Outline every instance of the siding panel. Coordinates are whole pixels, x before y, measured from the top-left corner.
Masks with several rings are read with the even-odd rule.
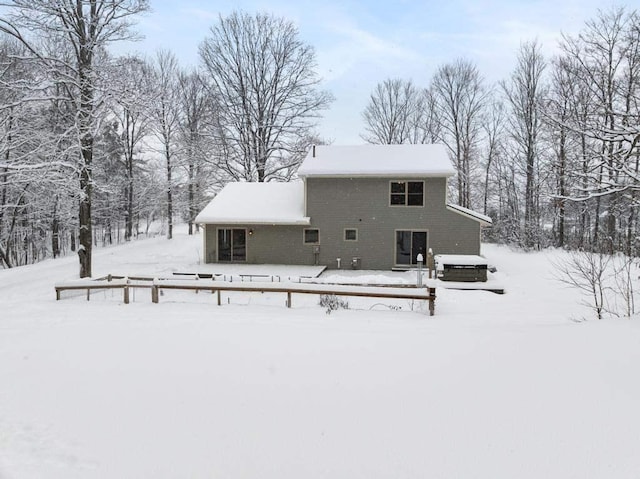
[[[342,267],[348,267],[353,257],[359,257],[362,269],[388,269],[394,266],[395,230],[427,230],[429,247],[437,254],[480,254],[480,227],[477,222],[446,209],[446,178],[425,178],[425,205],[421,207],[389,206],[389,185],[392,180],[415,181],[415,178],[307,178],[307,214],[311,219],[311,226],[320,229],[321,238],[320,263],[332,268],[337,267],[337,258],[341,258]],[[343,241],[344,228],[358,228],[358,242]]]
[[[207,263],[215,263],[217,258],[216,245],[216,229],[221,228],[243,228],[254,231],[252,235],[247,235],[247,263],[254,264],[289,264],[312,265],[315,261],[313,246],[303,245],[303,231],[304,227],[300,226],[238,225],[215,225],[207,224],[206,229],[206,255],[205,259]]]
[[[318,228],[320,232],[318,263],[333,268],[337,268],[337,258],[341,259],[341,268],[350,268],[352,258],[359,258],[359,266],[363,269],[391,269],[395,264],[395,230],[426,230],[428,234],[428,247],[432,248],[435,254],[480,254],[480,225],[475,221],[446,209],[446,178],[425,178],[425,205],[421,207],[390,206],[389,201],[390,180],[416,181],[415,178],[306,178],[306,215],[311,218],[310,228]],[[247,263],[270,264],[314,264],[316,260],[313,245],[303,245],[303,226],[282,226],[246,225],[246,230],[253,229],[253,235],[247,235]],[[236,228],[243,226],[215,225],[208,224],[206,228],[205,261],[209,263],[216,261],[216,229],[221,227]],[[354,228],[358,230],[357,241],[344,241],[344,228]]]

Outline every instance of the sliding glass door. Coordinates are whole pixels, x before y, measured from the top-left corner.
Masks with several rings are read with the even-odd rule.
[[[417,254],[423,254],[423,264],[426,264],[427,240],[427,231],[402,230],[398,230],[395,232],[396,236],[396,240],[395,263],[398,265],[417,265]]]
[[[218,253],[218,261],[223,262],[242,262],[246,261],[246,230],[234,228],[235,229],[218,229],[217,247]]]

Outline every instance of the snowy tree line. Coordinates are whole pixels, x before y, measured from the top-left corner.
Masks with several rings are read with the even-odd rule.
[[[270,15],[238,12],[218,19],[200,45],[200,66],[185,70],[171,51],[159,51],[150,57],[113,55],[109,48],[114,42],[136,38],[135,20],[149,8],[147,0],[13,0],[0,17],[0,262],[6,268],[76,251],[80,255],[80,276],[91,276],[91,247],[129,240],[148,231],[152,222],[161,221],[169,239],[176,219],[188,223],[189,233],[195,232],[193,221],[210,193],[229,181],[288,181],[311,144],[324,142],[314,131],[315,121],[332,100],[331,94],[320,90],[313,48],[303,43],[291,21]],[[489,86],[474,63],[462,58],[438,67],[426,88],[404,79],[388,79],[377,86],[363,115],[366,141],[373,143],[445,143],[458,173],[452,183],[452,199],[463,206],[483,211],[495,220],[487,239],[534,248],[548,245],[637,253],[640,117],[640,22],[638,12],[613,9],[598,13],[576,37],[564,36],[558,57],[544,59],[537,41],[521,44],[516,66],[509,79]]]
[[[170,51],[159,51],[152,57],[111,55],[110,44],[135,38],[134,20],[149,8],[147,0],[14,0],[0,18],[0,244],[0,263],[4,267],[23,265],[76,250],[80,258],[80,277],[91,276],[92,246],[124,241],[149,232],[152,222],[161,221],[170,240],[176,218],[187,223],[190,234],[195,232],[193,220],[213,191],[229,180],[262,181],[290,179],[310,144],[319,141],[313,130],[319,111],[329,106],[331,95],[318,89],[314,49],[302,43],[292,22],[266,14],[233,13],[218,20],[200,45],[201,67],[185,70]]]
[[[421,143],[442,142],[447,145],[457,173],[452,186],[451,199],[463,206],[482,211],[494,219],[494,227],[486,232],[488,239],[532,248],[553,245],[570,248],[638,254],[639,243],[640,145],[640,16],[638,11],[615,8],[600,12],[575,36],[563,36],[557,57],[544,59],[538,41],[523,42],[517,55],[517,63],[510,77],[494,85],[488,85],[472,61],[460,59],[439,67],[425,88],[405,79],[387,79],[376,87],[364,112],[365,131],[361,137],[370,143]]]

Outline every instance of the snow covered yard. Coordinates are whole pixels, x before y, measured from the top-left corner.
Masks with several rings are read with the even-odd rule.
[[[166,297],[152,305],[146,290],[129,306],[109,296],[55,300],[53,283],[76,276],[76,257],[0,272],[0,479],[45,478],[428,478],[637,478],[640,473],[640,381],[636,370],[640,360],[640,322],[636,320],[575,321],[593,314],[579,304],[579,294],[552,280],[549,260],[561,252],[525,254],[486,244],[483,252],[496,267],[508,294],[439,289],[435,317],[402,303],[403,311],[363,303],[351,304],[363,309],[339,310],[327,315],[312,296],[285,309],[282,299],[233,297],[231,303],[218,308],[210,296]],[[197,266],[202,239],[179,236],[170,242],[162,237],[95,251],[95,276],[110,273],[167,273]]]

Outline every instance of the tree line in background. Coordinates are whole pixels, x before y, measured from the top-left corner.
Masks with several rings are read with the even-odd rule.
[[[438,67],[426,88],[405,79],[389,79],[377,85],[363,114],[365,126],[364,140],[371,143],[445,143],[457,172],[452,185],[451,198],[462,206],[482,211],[493,218],[493,227],[485,232],[487,239],[515,244],[528,248],[554,246],[605,252],[623,252],[636,257],[640,246],[639,204],[640,184],[640,14],[616,8],[600,12],[585,24],[578,36],[564,36],[557,57],[544,59],[538,41],[523,43],[518,53],[516,66],[509,78],[494,85],[487,85],[475,64],[462,59]]]
[[[147,0],[14,0],[0,21],[0,239],[0,264],[4,267],[22,265],[74,251],[80,256],[80,277],[91,276],[93,246],[125,241],[148,232],[152,222],[161,221],[170,240],[176,217],[188,223],[189,235],[195,231],[193,221],[212,191],[230,180],[263,181],[290,179],[311,143],[318,142],[313,129],[320,111],[331,103],[331,95],[318,89],[314,50],[300,41],[293,23],[270,15],[238,13],[220,17],[200,46],[201,68],[183,69],[171,51],[158,51],[153,58],[111,55],[108,48],[113,42],[135,39],[134,21],[149,8]]]
[[[200,67],[185,70],[170,51],[159,51],[151,58],[112,55],[108,48],[116,41],[135,39],[134,21],[149,8],[147,0],[15,0],[0,21],[0,262],[6,268],[76,251],[80,258],[80,276],[90,276],[92,247],[125,241],[148,232],[152,222],[161,221],[168,239],[172,237],[174,220],[180,218],[193,234],[195,217],[210,193],[229,181],[286,181],[292,178],[310,145],[323,142],[313,130],[321,111],[331,105],[332,95],[319,89],[314,49],[300,41],[293,23],[272,15],[237,12],[218,19],[200,46]],[[365,126],[364,140],[371,143],[445,143],[457,173],[452,182],[451,198],[462,206],[479,210],[492,217],[495,225],[486,232],[487,239],[533,248],[552,245],[638,255],[638,198],[640,186],[640,22],[638,12],[615,9],[598,13],[577,36],[563,36],[559,56],[545,60],[536,41],[522,44],[511,77],[489,86],[471,60],[460,59],[438,67],[426,88],[404,79],[389,79],[377,85],[363,114]]]

